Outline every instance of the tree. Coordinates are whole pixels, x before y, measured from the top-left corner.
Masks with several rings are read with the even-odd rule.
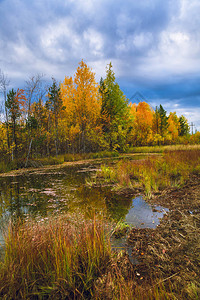
[[[8,149],[10,149],[9,136],[8,119],[8,114],[6,105],[7,95],[7,89],[10,83],[10,81],[4,73],[0,70],[0,90],[3,94],[4,102],[5,115],[6,125],[6,129],[7,141]]]
[[[115,81],[115,75],[112,69],[112,64],[110,63],[107,67],[106,74],[106,78],[100,80],[100,86],[99,90],[102,97],[101,117],[102,121],[104,135],[111,149],[122,149],[126,147],[126,139],[128,127],[129,111],[128,105],[128,101],[123,93],[120,89],[119,85]]]
[[[148,103],[144,102],[139,102],[139,103],[136,108],[136,129],[137,135],[138,145],[146,145],[150,142],[149,141],[151,135],[153,119],[154,112],[153,110]]]
[[[54,139],[56,152],[56,156],[58,155],[59,141],[59,134],[58,130],[59,120],[61,116],[61,113],[64,107],[63,106],[62,100],[60,96],[60,88],[54,78],[52,78],[53,81],[52,86],[49,87],[48,94],[48,99],[46,102],[46,107],[49,112],[49,118],[52,118],[52,121],[54,125]]]
[[[26,81],[26,85],[25,89],[27,101],[27,117],[29,118],[30,115],[31,105],[33,101],[38,101],[39,99],[43,99],[46,93],[46,91],[43,85],[43,82],[44,74],[37,74],[31,77]]]
[[[101,104],[101,100],[99,94],[99,89],[98,85],[95,80],[95,75],[87,65],[82,60],[79,64],[73,80],[72,77],[65,77],[64,81],[60,87],[60,95],[62,100],[65,107],[65,123],[68,129],[67,135],[69,140],[74,144],[76,139],[77,151],[82,152],[91,151],[92,143],[98,142],[99,134],[99,124]],[[93,140],[95,136],[96,140]],[[96,134],[94,133],[96,130]]]
[[[11,89],[7,95],[7,99],[5,105],[7,109],[8,113],[8,121],[10,118],[10,121],[12,129],[12,144],[14,148],[14,153],[16,158],[17,156],[17,146],[16,131],[17,121],[20,117],[21,115],[22,109],[24,106],[26,99],[25,95],[24,94],[24,90],[20,89],[19,89],[16,91],[13,90],[15,89]],[[13,151],[12,153],[12,160],[13,158]]]
[[[172,142],[176,142],[177,138],[178,138],[179,122],[179,118],[177,116],[176,112],[170,112],[168,119],[168,130],[171,136]]]
[[[153,131],[156,136],[156,141],[157,139],[158,144],[163,143],[164,143],[165,136],[167,135],[168,131],[168,118],[166,112],[162,106],[161,104],[158,109],[157,105],[156,108],[154,115],[153,122],[153,128],[152,126]]]
[[[47,123],[48,115],[47,110],[42,100],[40,98],[38,102],[34,102],[31,106],[31,116],[30,114],[28,121],[27,119],[26,127],[28,127],[29,137],[30,141],[28,153],[30,153],[31,144],[34,149],[35,154],[39,154],[42,155],[46,154],[46,144],[48,144],[48,137],[49,139],[48,133],[48,129]],[[49,151],[47,151],[48,156],[49,155]]]
[[[166,131],[168,127],[168,118],[166,114],[166,112],[162,106],[161,104],[159,108],[158,107],[158,111],[160,118],[160,125],[159,127],[161,136],[163,137],[166,132]]]
[[[4,123],[0,122],[0,153],[1,159],[5,153],[7,153],[8,148],[7,141],[7,131],[6,127]]]
[[[178,129],[179,133],[179,136],[184,136],[188,135],[190,130],[187,119],[182,115],[179,117],[179,131]]]

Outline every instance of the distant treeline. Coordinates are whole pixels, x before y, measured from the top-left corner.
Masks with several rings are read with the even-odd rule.
[[[200,133],[198,132],[193,135],[189,135],[189,127],[188,122],[184,116],[177,117],[176,112],[170,112],[169,116],[161,105],[153,110],[149,104],[143,101],[138,104],[134,104],[130,103],[116,82],[111,62],[107,67],[105,79],[101,79],[99,85],[95,80],[95,73],[81,60],[73,79],[72,77],[66,77],[62,83],[58,83],[53,77],[51,85],[45,87],[44,80],[44,76],[39,74],[28,79],[24,89],[8,89],[9,85],[9,81],[2,71],[0,74],[0,86],[4,99],[3,117],[0,123],[0,156],[4,159],[25,158],[28,154],[33,157],[37,157],[55,155],[67,153],[79,153],[94,152],[104,150],[114,150],[126,152],[128,148],[136,146],[173,144],[182,143],[200,143]]]

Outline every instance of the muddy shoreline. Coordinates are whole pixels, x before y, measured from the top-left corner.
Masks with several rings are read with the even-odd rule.
[[[165,288],[169,294],[172,289],[176,290],[175,294],[178,299],[190,299],[189,292],[191,285],[195,287],[195,292],[200,295],[200,207],[200,175],[191,175],[185,184],[180,188],[169,188],[162,191],[149,200],[149,203],[163,206],[169,209],[169,212],[165,215],[156,229],[139,229],[133,228],[128,235],[127,242],[132,249],[132,256],[139,262],[134,266],[132,271],[138,283],[147,287],[153,284],[164,284]],[[177,290],[180,291],[177,295]]]

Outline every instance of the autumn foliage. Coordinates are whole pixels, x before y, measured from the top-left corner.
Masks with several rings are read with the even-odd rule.
[[[96,83],[95,74],[82,59],[73,77],[66,75],[62,83],[58,83],[53,77],[52,82],[49,86],[42,90],[42,84],[43,76],[32,77],[28,84],[28,88],[24,90],[20,89],[14,90],[10,90],[7,94],[5,104],[5,120],[0,123],[0,149],[1,157],[11,160],[17,157],[26,158],[28,154],[32,157],[37,157],[55,155],[67,153],[82,153],[109,150],[125,151],[132,146],[158,145],[184,143],[200,143],[199,132],[190,136],[188,123],[184,116],[177,116],[176,112],[170,112],[169,116],[161,105],[154,110],[147,102],[141,101],[138,104],[134,103],[130,103],[116,82],[115,76],[111,63],[107,66],[105,79],[101,78],[100,83]]]

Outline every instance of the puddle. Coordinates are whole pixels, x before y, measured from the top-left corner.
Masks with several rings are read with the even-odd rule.
[[[167,208],[164,208],[160,206],[152,206],[145,201],[141,196],[140,196],[133,199],[131,208],[126,216],[125,221],[126,223],[133,226],[137,228],[156,228],[156,226],[160,224],[160,220],[164,215],[165,213],[169,211]]]
[[[170,210],[169,209],[161,207],[162,206],[152,206],[145,201],[142,196],[140,196],[133,199],[131,207],[124,220],[130,227],[141,228],[152,228],[152,229],[156,228],[159,224],[165,213],[166,213]],[[126,244],[127,237],[127,233],[126,235],[120,238],[111,237],[111,241],[112,249],[116,251],[119,251],[124,250],[128,253],[130,261],[135,265],[139,263],[138,262],[136,258],[132,256],[132,248]]]

